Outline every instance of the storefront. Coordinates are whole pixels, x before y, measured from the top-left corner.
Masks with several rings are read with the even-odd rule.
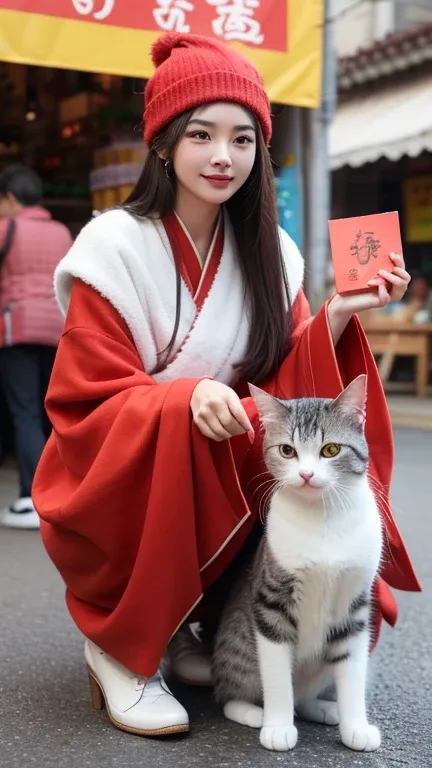
[[[430,309],[432,289],[432,24],[390,37],[368,49],[339,62],[339,107],[331,129],[332,199],[332,216],[341,217],[397,210],[400,217],[404,257],[410,273],[417,278],[407,295],[405,304],[365,318],[369,342],[378,359],[381,377],[388,391],[411,391],[422,397],[427,394],[432,362],[430,355]]]
[[[337,115],[331,130],[331,160],[333,172],[333,217],[339,217],[398,210],[400,215],[405,258],[411,273],[425,277],[432,287],[432,65],[432,25],[391,38],[339,63],[339,90],[340,100]]]
[[[65,222],[75,235],[90,217],[94,203],[91,192],[93,171],[101,168],[107,161],[116,168],[122,163],[142,164],[145,151],[140,131],[135,129],[141,123],[142,105],[142,93],[135,93],[134,79],[67,70],[3,63],[0,68],[3,78],[4,89],[8,90],[9,98],[0,115],[0,169],[13,162],[25,162],[36,169],[44,180],[46,205],[56,217]],[[119,187],[125,175],[113,173],[108,176],[108,184]],[[111,149],[105,160],[100,151],[104,146]],[[111,195],[112,204],[118,201]],[[136,148],[136,154],[131,149],[131,144]]]
[[[164,30],[209,35],[233,45],[252,59],[261,72],[271,101],[275,104],[310,108],[318,105],[320,99],[322,46],[323,0],[303,0],[302,4],[281,0],[147,0],[135,4],[127,0],[0,0],[0,170],[11,162],[26,162],[39,172],[45,183],[45,204],[56,218],[66,223],[75,236],[90,216],[94,207],[101,209],[122,201],[139,173],[145,152],[141,126],[145,80],[152,74],[149,47]],[[281,119],[282,107],[275,108],[275,145],[280,164],[287,167],[281,178],[279,204],[283,225],[301,243],[302,215],[298,165],[294,154],[284,150],[287,119]],[[12,430],[0,398],[0,457],[2,437],[8,449]]]
[[[145,153],[140,128],[145,80],[152,74],[149,47],[161,32],[170,30],[209,35],[234,45],[254,61],[262,73],[270,99],[277,104],[315,107],[320,101],[323,0],[305,0],[302,9],[287,0],[240,0],[234,4],[225,0],[150,0],[137,6],[122,0],[0,0],[0,67],[10,86],[9,105],[0,118],[0,168],[13,160],[25,160],[40,172],[46,184],[46,205],[76,233],[91,214],[92,208],[102,209],[122,201],[137,177]],[[298,221],[300,211],[295,169],[291,169],[285,179],[281,205],[288,199]],[[296,218],[290,212],[285,218],[287,228]],[[15,129],[14,136],[6,127],[12,123]]]

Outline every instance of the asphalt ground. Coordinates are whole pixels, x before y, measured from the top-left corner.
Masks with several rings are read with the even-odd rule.
[[[0,768],[19,768],[30,765],[47,768],[119,767],[172,768],[264,768],[281,765],[305,768],[391,768],[425,768],[432,765],[432,602],[431,593],[432,571],[432,491],[429,483],[432,473],[432,434],[427,431],[396,428],[396,464],[393,486],[394,509],[424,590],[422,595],[398,593],[400,616],[396,629],[385,628],[374,656],[369,699],[370,720],[381,728],[384,743],[379,751],[371,754],[356,753],[342,747],[336,729],[299,722],[299,744],[291,753],[270,753],[260,747],[257,732],[226,721],[212,699],[211,692],[172,685],[174,692],[189,710],[193,727],[189,736],[167,740],[146,739],[121,732],[110,725],[104,712],[95,712],[91,709],[86,671],[83,656],[83,640],[65,610],[62,582],[45,554],[37,532],[0,531]],[[14,499],[16,480],[13,468],[1,468],[0,473],[0,502],[4,504]]]

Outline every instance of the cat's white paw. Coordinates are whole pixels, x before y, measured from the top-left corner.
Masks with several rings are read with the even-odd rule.
[[[263,709],[247,702],[237,701],[230,701],[224,707],[224,714],[226,718],[243,725],[253,728],[261,728],[263,724]]]
[[[317,699],[302,702],[296,705],[296,711],[299,717],[308,721],[333,726],[339,725],[339,717],[337,705],[335,702]]]
[[[267,749],[277,751],[288,751],[294,748],[297,744],[298,734],[297,728],[293,725],[287,726],[263,726],[260,733],[260,744]]]
[[[381,738],[380,733],[377,727],[369,724],[361,725],[354,724],[352,727],[348,726],[341,727],[340,731],[343,744],[352,750],[369,752],[377,750],[381,744]]]

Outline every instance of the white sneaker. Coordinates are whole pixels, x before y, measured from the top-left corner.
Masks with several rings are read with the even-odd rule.
[[[210,654],[206,653],[203,645],[200,641],[193,633],[189,625],[185,624],[178,630],[169,643],[167,650],[167,656],[171,670],[174,673],[178,680],[188,685],[207,687],[213,686],[212,675],[212,667]]]
[[[109,718],[113,725],[125,731],[141,735],[154,736],[163,736],[189,731],[189,718],[185,709],[174,697],[159,672],[151,678],[140,678],[106,654],[90,641],[85,641],[85,657],[89,674],[92,703],[94,709],[102,709],[105,703]]]
[[[24,497],[16,500],[10,507],[3,510],[0,514],[0,525],[11,528],[20,529],[40,529],[40,519],[35,509],[31,497]]]

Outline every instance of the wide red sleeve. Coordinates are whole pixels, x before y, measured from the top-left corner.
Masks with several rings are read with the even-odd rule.
[[[60,343],[46,402],[53,432],[40,461],[33,487],[33,501],[42,519],[41,532],[46,549],[66,583],[68,608],[82,632],[121,662],[143,674],[154,674],[172,632],[202,595],[205,569],[250,514],[239,484],[230,442],[218,443],[205,439],[193,423],[189,402],[197,380],[186,378],[158,384],[146,374],[127,328],[111,305],[85,284],[75,283],[64,333]],[[125,635],[130,638],[125,657],[122,650]]]
[[[285,399],[303,397],[336,397],[348,383],[361,374],[367,374],[367,402],[366,435],[370,453],[369,474],[385,526],[386,544],[381,574],[387,584],[398,589],[410,591],[420,591],[420,587],[391,510],[389,496],[394,454],[392,430],[386,401],[376,364],[359,320],[356,316],[350,321],[335,349],[332,341],[328,318],[328,301],[312,319],[307,299],[301,290],[294,303],[293,312],[294,320],[293,347],[276,376],[264,383],[263,388],[272,394]],[[395,620],[397,610],[396,603],[384,586],[379,587],[383,591],[385,616],[392,624]],[[250,400],[245,402],[250,416],[257,419],[256,410]]]

